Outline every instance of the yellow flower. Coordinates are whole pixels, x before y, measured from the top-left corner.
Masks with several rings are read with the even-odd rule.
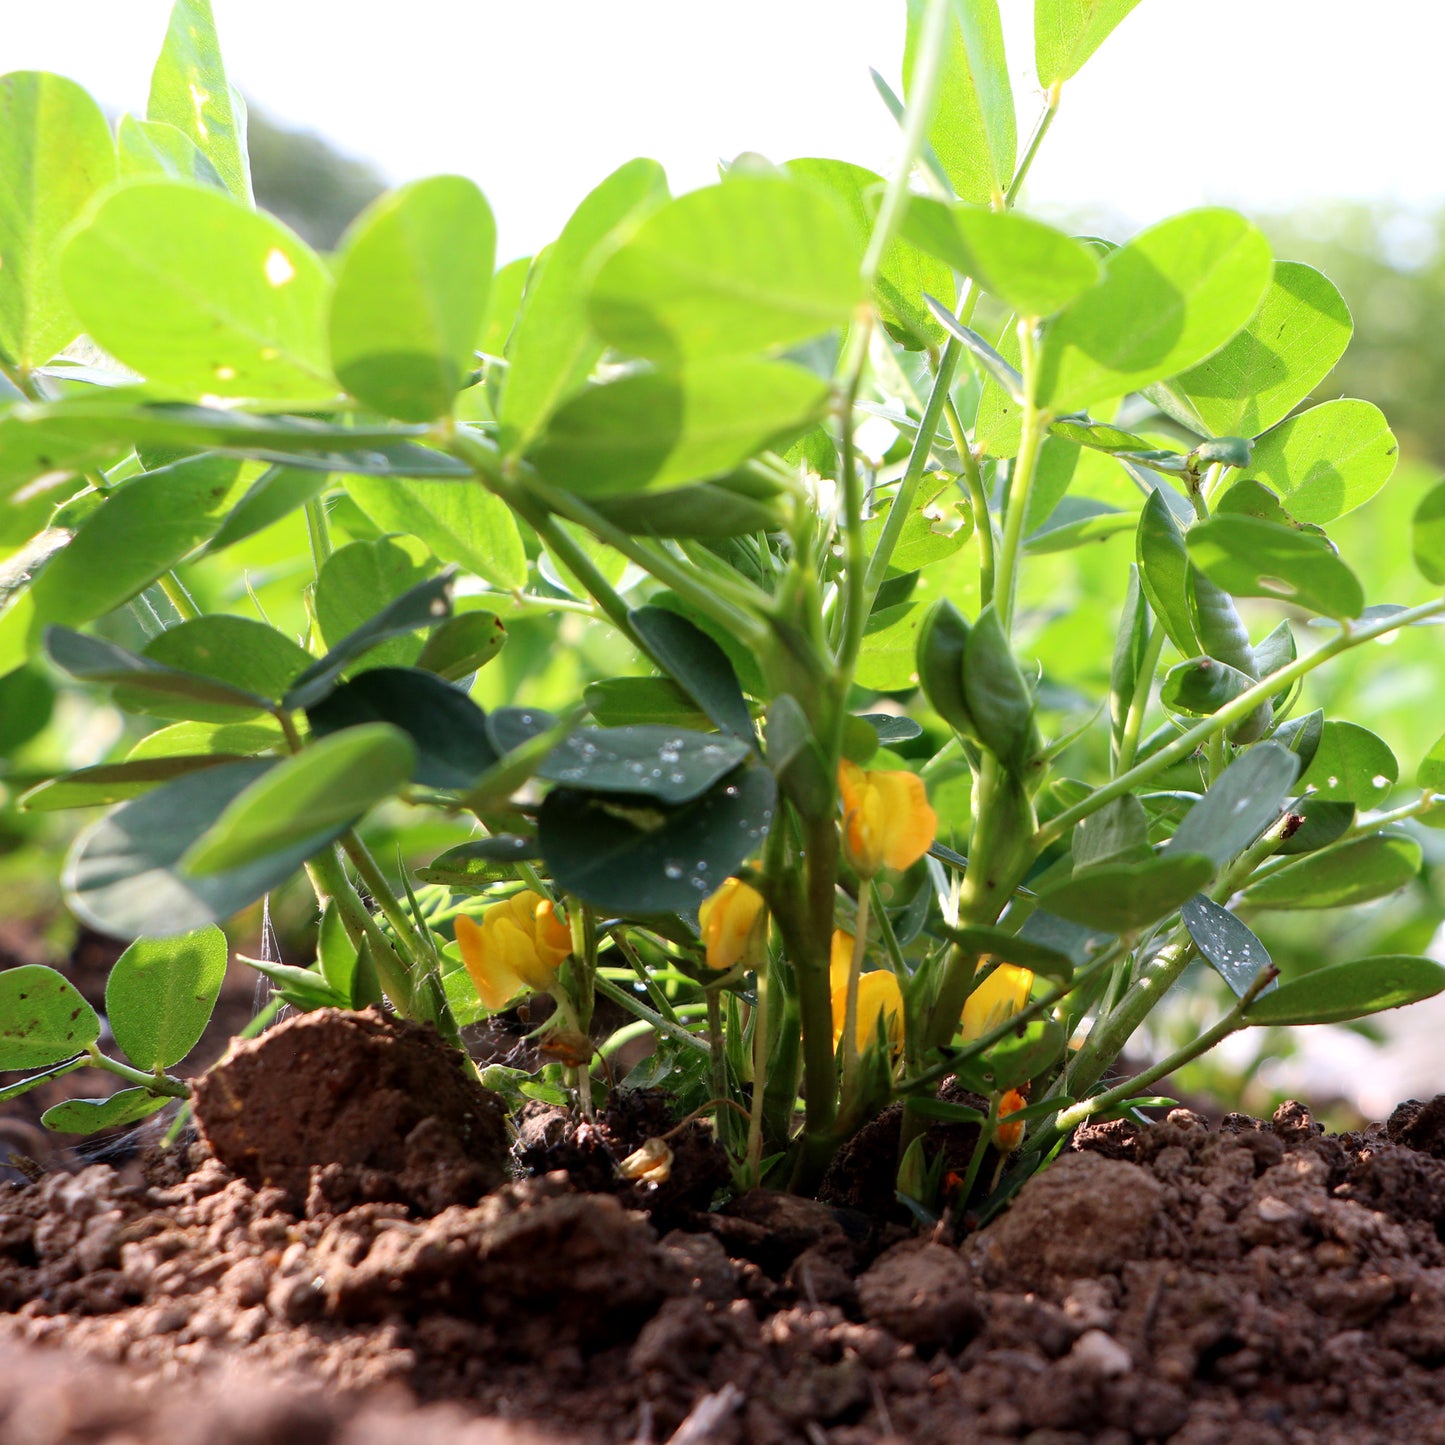
[[[871,878],[884,867],[905,870],[925,854],[934,842],[938,817],[928,803],[922,779],[908,771],[870,771],[845,760],[840,764],[839,783],[843,809],[843,845],[846,858],[861,877]]]
[[[707,966],[720,972],[729,970],[742,961],[752,962],[750,944],[761,939],[764,899],[756,890],[735,877],[730,877],[702,903],[699,912],[702,940],[705,946]]]
[[[463,913],[455,919],[455,933],[465,967],[485,1007],[495,1012],[523,992],[549,990],[561,963],[571,953],[571,936],[567,925],[558,917],[551,902],[529,889],[485,910],[481,923]]]
[[[861,974],[858,984],[856,1043],[860,1054],[875,1042],[880,1018],[890,1044],[895,1051],[902,1047],[904,1022],[902,993],[897,979],[890,971],[877,970]],[[844,1034],[848,980],[854,943],[853,936],[838,929],[833,936],[830,963],[830,977],[834,1048],[838,1046]]]
[[[1002,962],[969,996],[962,1013],[961,1034],[965,1041],[976,1039],[1005,1021],[1025,1006],[1029,1000],[1034,978],[1033,971]],[[986,956],[977,966],[981,969],[990,961]]]

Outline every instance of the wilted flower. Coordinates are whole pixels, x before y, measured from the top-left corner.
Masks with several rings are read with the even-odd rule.
[[[673,1151],[662,1138],[653,1137],[645,1140],[641,1147],[621,1161],[617,1168],[621,1177],[636,1182],[662,1184],[668,1180],[674,1158]]]
[[[839,783],[843,809],[843,849],[848,860],[860,877],[871,878],[884,867],[905,870],[924,855],[934,841],[938,818],[928,802],[922,780],[913,773],[900,770],[866,770],[846,760],[840,764]]]
[[[1034,978],[1033,971],[1002,962],[971,993],[964,1007],[961,1022],[961,1033],[964,1040],[977,1039],[1009,1018],[1025,1006],[1029,1000]],[[985,959],[980,961],[980,969],[986,963]]]
[[[902,1046],[904,1021],[902,993],[897,978],[890,971],[876,970],[861,974],[858,981],[856,1044],[860,1054],[876,1040],[880,1018],[891,1046],[896,1050]],[[834,1048],[838,1046],[844,1035],[848,983],[854,940],[852,935],[838,929],[833,935],[830,965],[830,977]]]
[[[750,944],[761,939],[761,920],[765,906],[763,897],[752,887],[735,877],[730,877],[702,903],[699,912],[702,939],[705,946],[707,966],[720,972],[730,970],[741,961],[752,962]]]
[[[524,890],[486,910],[480,923],[464,913],[455,919],[455,932],[464,965],[485,1007],[495,1012],[523,992],[549,990],[561,963],[571,952],[571,936],[568,927],[557,915],[552,903],[532,890]]]

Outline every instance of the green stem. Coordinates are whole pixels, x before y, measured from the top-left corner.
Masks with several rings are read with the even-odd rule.
[[[1226,1015],[1215,1025],[1172,1054],[1112,1089],[1085,1100],[1061,1112],[1039,1139],[1038,1146],[1041,1151],[1051,1146],[1053,1140],[1064,1135],[1089,1118],[1114,1107],[1203,1054],[1230,1035],[1247,1026],[1246,1012],[1263,990],[1277,975],[1277,970],[1271,967],[1264,969]]]
[[[839,692],[845,692],[851,680],[863,636],[867,613],[864,608],[871,606],[866,587],[868,562],[862,495],[855,440],[855,408],[867,359],[868,340],[872,327],[870,319],[857,321],[850,336],[859,335],[856,360],[849,370],[839,408],[839,417],[842,442],[841,467],[845,556],[842,636],[838,650],[836,678]]]
[[[1035,367],[1033,338],[1030,322],[1020,321],[1024,386],[1029,399],[1024,404],[1020,448],[1011,468],[1002,539],[997,565],[994,592],[996,609],[1006,634],[1011,630],[1018,571],[1030,493],[1043,443],[1052,417],[1050,411],[1038,407],[1032,400]]]
[[[186,621],[198,619],[203,615],[201,610],[177,575],[172,570],[163,574],[158,580],[158,584],[166,597],[182,619]]]
[[[753,1018],[753,1047],[751,1093],[745,1155],[753,1185],[760,1183],[763,1134],[764,1107],[767,1094],[769,1043],[769,1017],[770,961],[765,958],[756,971],[756,1006]]]
[[[1156,622],[1141,660],[1134,690],[1120,735],[1117,755],[1114,762],[1114,773],[1118,775],[1132,767],[1137,753],[1143,722],[1151,695],[1156,671],[1165,638],[1164,629]]]
[[[86,1051],[90,1065],[110,1072],[131,1083],[148,1089],[153,1093],[181,1099],[187,1098],[189,1094],[188,1086],[184,1081],[163,1073],[152,1073],[124,1064],[102,1053],[93,1043]]]
[[[866,949],[867,933],[872,892],[870,879],[859,891],[845,999],[842,1045],[842,1096],[845,1104],[855,1098],[861,1059],[858,1043],[858,1005],[862,965]]]
[[[318,575],[321,568],[332,555],[333,548],[323,502],[317,497],[306,502],[304,510],[313,559]]]
[[[402,905],[372,855],[353,828],[341,835],[339,841],[371,896],[381,908],[397,937],[415,965],[436,961],[435,950],[429,939],[421,938],[407,910]]]
[[[945,403],[945,417],[963,468],[963,473],[974,517],[974,527],[980,550],[980,583],[982,604],[986,606],[994,598],[996,569],[993,528],[987,494],[978,463],[955,405],[950,397]]]
[[[1194,752],[1198,747],[1248,715],[1263,702],[1341,654],[1418,621],[1445,613],[1445,599],[1437,599],[1357,628],[1348,628],[1314,652],[1277,670],[1164,747],[1040,827],[1034,838],[1038,851],[1065,835],[1075,824]]]
[[[1013,207],[1044,139],[1052,124],[1060,103],[1062,82],[1056,82],[1047,92],[1045,108],[1041,115],[1004,198],[1004,207]]]
[[[679,1023],[674,1023],[649,1007],[635,996],[599,974],[595,981],[597,992],[610,999],[665,1036],[705,1055],[712,1053],[709,1043],[688,1030]]]
[[[342,922],[353,945],[358,946],[363,938],[369,944],[383,991],[399,1015],[409,1018],[415,1015],[414,989],[410,972],[356,893],[333,847],[328,846],[309,861],[306,868],[319,901],[323,906],[328,899],[335,901]]]

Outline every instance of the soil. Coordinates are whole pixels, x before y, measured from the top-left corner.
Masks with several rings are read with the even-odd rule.
[[[290,1021],[235,1052],[197,1095],[203,1140],[149,1159],[143,1179],[99,1163],[0,1188],[0,1443],[154,1445],[370,1445],[392,1440],[633,1445],[910,1442],[1051,1445],[1283,1445],[1445,1441],[1445,1099],[1399,1106],[1386,1125],[1329,1137],[1294,1103],[1266,1123],[1231,1114],[1217,1128],[1185,1109],[1143,1128],[1117,1122],[1088,1130],[995,1221],[959,1243],[851,1208],[870,1190],[834,1172],[828,1203],[755,1190],[709,1211],[728,1174],[704,1124],[674,1136],[674,1175],[659,1187],[618,1179],[614,1163],[670,1126],[663,1099],[638,1092],[582,1124],[537,1106],[510,1146],[495,1101],[453,1068],[427,1031],[370,1016],[320,1013]],[[230,1103],[242,1081],[263,1093],[251,1117]]]

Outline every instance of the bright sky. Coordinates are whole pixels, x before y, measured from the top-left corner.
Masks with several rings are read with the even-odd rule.
[[[372,161],[393,181],[448,170],[472,175],[498,213],[503,258],[544,244],[591,185],[627,158],[647,153],[666,165],[675,192],[714,180],[716,159],[752,149],[776,159],[823,154],[884,168],[898,135],[868,81],[870,63],[896,84],[901,57],[903,0],[607,0],[411,0],[370,11],[383,19],[346,22],[323,0],[213,0],[232,79],[261,107]],[[1347,195],[1423,204],[1445,198],[1445,166],[1438,161],[1438,58],[1445,47],[1445,7],[1408,0],[1374,0],[1363,22],[1358,0],[1145,0],[1066,91],[1063,110],[1035,170],[1031,193],[1042,205],[1104,205],[1140,223],[1206,200],[1258,210]],[[143,110],[151,66],[164,34],[170,0],[78,0],[26,6],[10,0],[0,30],[0,71],[39,67],[71,75],[111,108]],[[1040,101],[1031,69],[1028,0],[1001,0],[1011,34],[1021,137],[1029,132]]]

